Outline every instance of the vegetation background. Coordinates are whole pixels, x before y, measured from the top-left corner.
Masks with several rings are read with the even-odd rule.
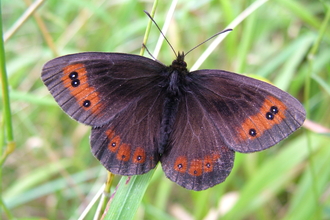
[[[145,183],[139,199],[132,199],[130,193],[120,198],[121,209],[115,209],[115,214],[105,219],[115,219],[130,213],[124,218],[143,219],[299,219],[330,219],[330,150],[329,146],[330,104],[330,30],[329,25],[330,1],[299,0],[180,0],[176,5],[166,36],[177,51],[187,51],[214,34],[222,30],[234,20],[247,15],[207,58],[200,68],[221,69],[266,79],[299,99],[306,107],[308,119],[304,127],[288,138],[270,149],[252,154],[237,153],[232,173],[225,182],[205,191],[196,192],[186,190],[166,179],[160,165]],[[154,2],[131,0],[118,1],[96,0],[54,0],[29,2],[31,0],[3,0],[1,4],[6,60],[3,55],[0,60],[5,61],[8,76],[12,117],[6,117],[2,111],[5,105],[1,104],[1,155],[4,155],[8,142],[5,123],[11,120],[16,148],[6,159],[1,168],[1,201],[0,219],[74,219],[83,218],[83,211],[87,212],[85,219],[97,218],[97,205],[91,202],[106,180],[107,172],[91,154],[89,144],[90,128],[70,119],[57,105],[40,79],[41,67],[49,60],[61,55],[86,51],[121,52],[139,54],[145,31],[149,20],[142,10],[151,11]],[[176,1],[159,1],[154,18],[162,28],[170,8]],[[158,57],[161,62],[169,65],[175,57],[168,44],[163,44]],[[191,52],[186,59],[189,69],[211,43],[206,43]],[[147,45],[152,54],[160,34],[153,24]],[[31,7],[35,7],[35,13],[20,20]],[[112,194],[121,176],[117,175],[112,184]],[[124,205],[128,200],[134,203],[132,209]],[[247,14],[245,10],[252,6],[257,8]],[[21,24],[16,31],[9,35],[17,23]],[[91,210],[86,208],[91,203]]]

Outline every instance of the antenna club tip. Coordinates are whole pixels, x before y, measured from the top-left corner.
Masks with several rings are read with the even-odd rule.
[[[229,28],[224,30],[223,29],[222,33],[232,31],[234,30],[231,28]]]

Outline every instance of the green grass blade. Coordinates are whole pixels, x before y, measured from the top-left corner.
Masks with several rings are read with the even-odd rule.
[[[110,207],[104,219],[107,220],[119,220],[123,219],[127,220],[135,218],[134,217],[146,190],[147,190],[149,183],[150,182],[154,172],[153,170],[147,173],[147,174],[129,177],[122,177],[117,187],[118,187],[114,193],[113,198],[110,204]]]

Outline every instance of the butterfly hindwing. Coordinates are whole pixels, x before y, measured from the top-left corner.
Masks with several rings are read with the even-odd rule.
[[[160,121],[164,99],[163,94],[159,90],[152,93],[148,93],[143,97],[135,102],[134,101],[127,103],[128,107],[117,115],[116,114],[115,118],[106,125],[102,127],[95,127],[92,129],[91,140],[91,146],[93,154],[96,156],[107,169],[113,173],[123,175],[133,175],[142,174],[147,172],[155,167],[159,160],[159,156],[157,148],[159,140],[160,128]]]
[[[208,114],[201,101],[190,92],[188,92],[181,98],[173,130],[170,136],[168,145],[161,159],[162,166],[165,173],[168,178],[182,186],[188,189],[197,191],[206,189],[224,181],[231,171],[234,159],[234,151],[227,147],[221,134]]]
[[[161,79],[159,73],[166,67],[162,64],[141,56],[127,54],[111,53],[88,52],[84,53],[74,54],[57,58],[48,62],[44,67],[42,73],[42,79],[62,109],[69,115],[76,120],[85,124],[95,126],[100,126],[110,121],[120,112],[127,108],[127,104],[132,100],[137,99],[147,92],[152,93],[152,85],[157,85]]]
[[[140,99],[132,100],[127,104],[127,108],[118,114],[107,124],[101,127],[95,127],[92,129],[91,138],[90,137],[92,151],[95,157],[99,159],[102,164],[110,171],[115,174],[126,175],[133,175],[142,174],[147,172],[155,167],[159,160],[158,146],[160,133],[160,125],[164,99],[164,93],[161,88],[156,84],[154,89],[151,89],[152,93],[149,92],[144,94]]]

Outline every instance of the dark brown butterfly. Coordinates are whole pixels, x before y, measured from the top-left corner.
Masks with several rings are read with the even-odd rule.
[[[190,190],[204,190],[224,181],[232,170],[235,151],[245,153],[261,151],[274,145],[299,128],[305,120],[305,111],[301,103],[287,93],[265,82],[222,70],[200,70],[189,72],[184,61],[184,53],[180,54],[169,67],[159,62],[145,57],[131,54],[88,52],[63,56],[50,61],[42,69],[42,80],[63,110],[74,119],[84,124],[92,126],[91,147],[93,153],[107,169],[113,173],[123,175],[136,175],[148,172],[160,161],[167,177],[178,184]]]
[[[160,161],[167,177],[178,184],[190,190],[204,190],[224,181],[232,170],[235,151],[246,153],[264,150],[274,145],[299,128],[305,120],[305,111],[301,103],[287,93],[267,83],[223,70],[200,70],[189,72],[182,53],[168,66],[148,58],[131,54],[88,52],[63,56],[50,61],[43,68],[42,79],[60,106],[69,116],[82,123],[92,126],[92,132],[90,140],[93,154],[112,173],[123,175],[136,175],[148,172]],[[146,12],[149,17],[159,28],[150,15]],[[230,30],[227,29],[213,36]]]

